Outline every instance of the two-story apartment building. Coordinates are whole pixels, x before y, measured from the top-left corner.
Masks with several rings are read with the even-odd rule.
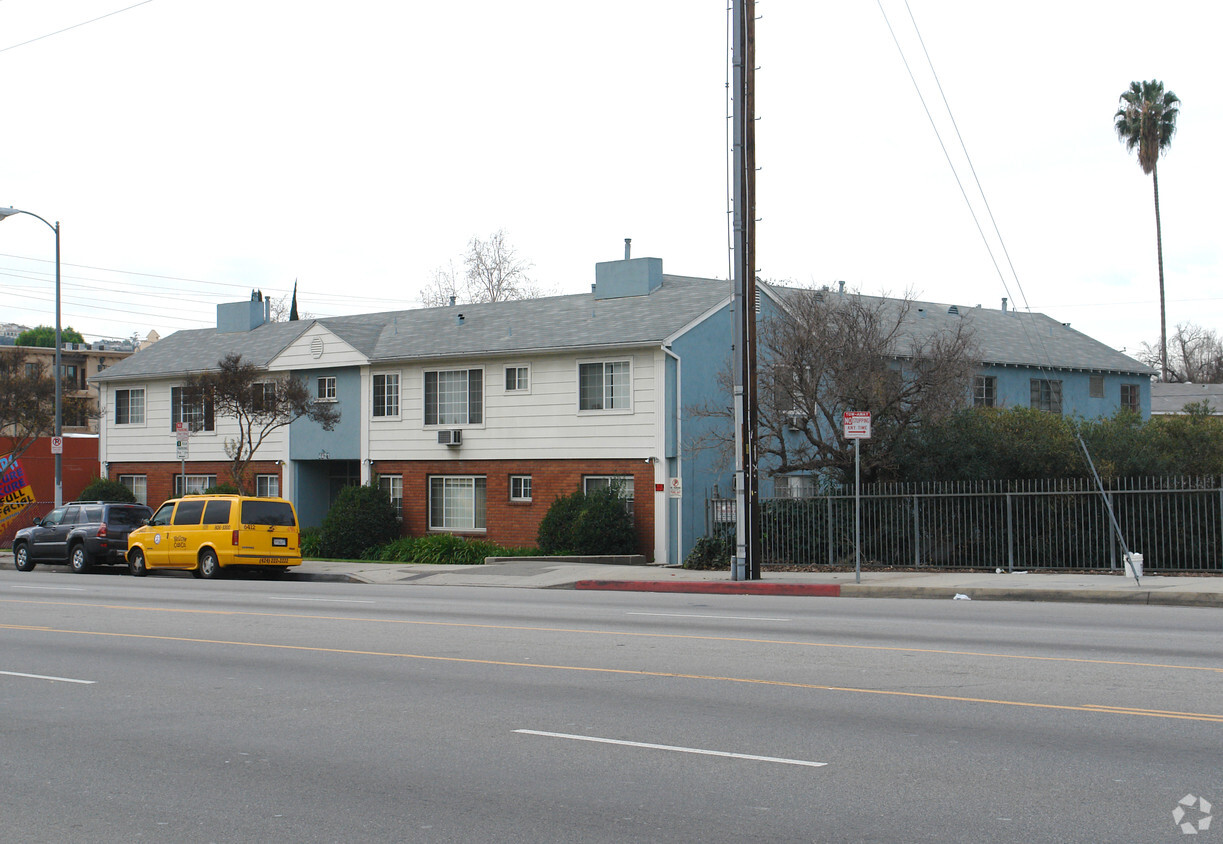
[[[219,305],[217,328],[177,332],[91,379],[102,387],[104,420],[100,451],[104,475],[124,482],[150,503],[227,480],[226,439],[234,434],[232,422],[181,400],[185,376],[214,367],[225,354],[237,353],[270,373],[305,378],[317,401],[336,403],[342,419],[330,432],[305,419],[279,430],[257,453],[251,479],[257,492],[291,497],[305,526],[320,524],[340,488],[376,478],[401,509],[405,533],[454,532],[512,545],[533,545],[539,522],[554,499],[578,489],[610,486],[620,490],[633,516],[641,552],[658,561],[679,562],[704,530],[704,496],[717,484],[729,490],[729,470],[715,455],[686,447],[716,420],[696,417],[690,410],[722,392],[718,377],[731,353],[730,283],[664,274],[660,258],[635,258],[598,264],[591,292],[529,300],[422,309],[279,323],[269,323],[266,301]],[[1053,371],[1003,360],[989,362],[982,377],[996,378],[995,396],[1010,397],[1036,371],[1047,381]],[[784,305],[784,292],[762,287],[762,315]],[[178,423],[195,428],[182,457],[176,451]],[[1077,388],[1063,388],[1062,412],[1078,412]],[[1066,369],[1063,380],[1088,382],[1088,370]]]

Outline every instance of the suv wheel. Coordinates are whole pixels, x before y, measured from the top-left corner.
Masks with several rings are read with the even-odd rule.
[[[133,576],[142,577],[147,575],[148,571],[143,553],[141,549],[135,548],[128,553],[128,563],[129,571]]]
[[[79,543],[73,546],[70,555],[70,565],[73,571],[77,573],[86,573],[90,567],[90,560],[83,543]]]
[[[211,549],[205,548],[200,553],[197,568],[201,577],[208,579],[215,579],[220,577],[222,573],[221,567],[215,551]]]
[[[14,559],[16,571],[27,572],[32,571],[35,567],[35,563],[30,560],[29,555],[28,545],[24,542],[14,546]]]

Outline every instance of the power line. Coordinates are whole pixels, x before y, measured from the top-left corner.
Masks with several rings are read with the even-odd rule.
[[[154,1],[152,0],[143,0],[132,5],[80,23],[49,33],[6,47],[0,49],[0,53],[5,52],[43,40],[87,25],[121,13]]]

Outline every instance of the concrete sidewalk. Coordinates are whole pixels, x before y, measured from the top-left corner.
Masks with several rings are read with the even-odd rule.
[[[767,572],[760,581],[731,581],[728,572],[707,572],[655,566],[635,566],[531,560],[509,560],[482,566],[447,566],[307,561],[291,575],[296,579],[408,585],[483,586],[523,588],[561,588],[612,591],[642,591],[735,594],[774,594],[815,596],[954,599],[958,594],[974,600],[1098,602],[1211,607],[1223,607],[1223,577],[1188,577],[1144,576],[1139,584],[1119,573],[1065,574],[1024,573],[863,571],[859,584],[853,572]]]

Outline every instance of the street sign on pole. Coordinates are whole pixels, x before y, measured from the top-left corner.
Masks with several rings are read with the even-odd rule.
[[[51,439],[51,445],[50,450],[52,454],[59,455],[63,453],[63,438],[60,436],[53,436]]]
[[[861,496],[860,467],[860,441],[871,437],[871,413],[867,411],[846,411],[843,415],[843,426],[844,438],[854,440],[855,460],[855,581],[860,584],[861,564],[860,540],[861,526],[861,513],[860,500]]]
[[[843,415],[843,422],[844,438],[849,439],[871,439],[871,411],[846,411]]]

